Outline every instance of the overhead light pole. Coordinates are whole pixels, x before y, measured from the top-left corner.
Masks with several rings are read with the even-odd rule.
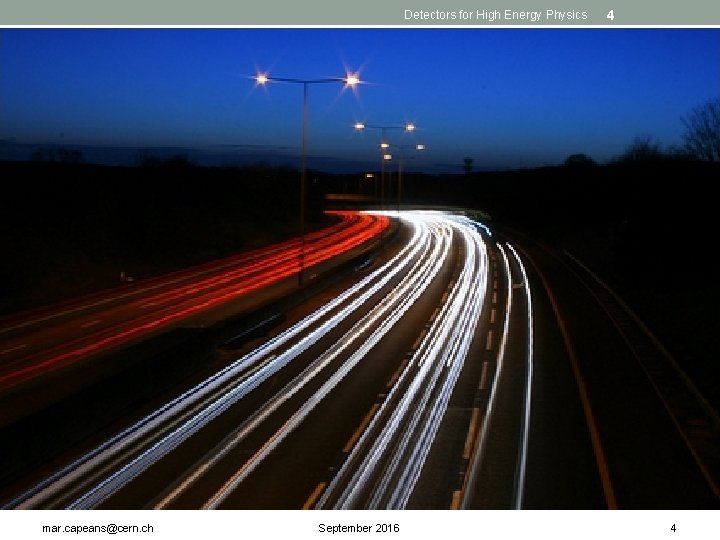
[[[358,73],[347,73],[345,77],[337,77],[313,79],[300,79],[270,76],[267,72],[260,72],[255,75],[254,79],[258,85],[264,86],[270,82],[301,84],[303,88],[302,137],[301,152],[300,204],[300,232],[301,244],[299,252],[298,286],[302,286],[305,266],[305,227],[306,195],[307,155],[307,138],[309,118],[309,109],[308,90],[310,85],[328,83],[342,83],[344,87],[354,89],[361,83]]]
[[[367,124],[363,122],[355,122],[354,129],[358,131],[363,131],[367,129],[375,129],[381,131],[381,138],[379,146],[380,150],[380,205],[381,209],[385,209],[385,163],[393,159],[390,151],[391,145],[386,136],[387,132],[393,130],[402,130],[408,133],[412,133],[417,129],[414,123],[408,122],[402,125],[379,125]],[[382,229],[378,241],[381,248],[385,239]]]
[[[390,148],[398,148],[398,183],[397,200],[398,210],[400,209],[402,198],[402,189],[403,167],[405,157],[404,150],[411,149],[419,152],[424,151],[427,147],[423,144],[419,143],[414,145],[390,145]]]
[[[390,144],[387,139],[386,132],[392,130],[403,130],[408,133],[412,133],[417,129],[414,123],[408,122],[403,125],[377,125],[367,124],[363,122],[355,122],[354,129],[358,131],[363,131],[367,129],[381,130],[380,153],[381,167],[380,205],[382,209],[384,206],[385,179],[385,162],[391,160],[392,156],[389,152]]]

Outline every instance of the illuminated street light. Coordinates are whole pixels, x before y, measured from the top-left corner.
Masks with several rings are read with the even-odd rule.
[[[359,79],[359,74],[355,73],[348,73],[345,78],[344,81],[346,85],[347,86],[352,88],[360,84],[361,82],[360,77]]]
[[[300,269],[298,275],[298,285],[302,286],[303,281],[305,246],[305,225],[307,150],[308,112],[308,88],[310,84],[333,83],[343,83],[344,88],[354,89],[362,83],[358,73],[349,72],[343,77],[312,79],[299,79],[269,76],[267,72],[259,72],[253,77],[257,85],[264,86],[271,82],[303,84],[303,108],[301,166],[300,197],[300,225],[301,247],[299,255]]]
[[[385,131],[393,129],[402,129],[408,132],[412,132],[417,129],[414,123],[409,122],[401,126],[389,126],[369,125],[359,121],[354,124],[354,129],[361,131],[365,129],[378,129],[382,130],[383,134],[383,139],[385,135]]]
[[[380,153],[381,159],[380,200],[380,205],[384,206],[385,178],[385,162],[393,158],[386,150],[391,146],[387,141],[386,132],[390,130],[403,130],[406,132],[413,132],[417,129],[414,123],[408,121],[403,125],[376,125],[366,124],[360,120],[354,123],[354,129],[358,131],[362,131],[366,129],[376,129],[381,131]]]
[[[402,197],[402,186],[403,164],[405,156],[403,150],[408,149],[412,149],[418,151],[422,151],[426,150],[426,146],[421,143],[414,145],[389,145],[390,148],[395,148],[399,150],[398,157],[398,186],[397,199],[398,211],[400,208]]]
[[[316,79],[302,79],[278,77],[271,76],[266,72],[259,72],[254,77],[254,79],[258,85],[264,85],[270,82],[277,82],[296,83],[306,85],[320,83],[342,82],[347,88],[354,88],[362,83],[358,73],[348,72],[345,77],[336,77]]]

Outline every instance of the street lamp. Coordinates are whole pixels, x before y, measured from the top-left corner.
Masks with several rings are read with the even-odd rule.
[[[393,148],[397,148],[399,150],[398,169],[398,211],[401,205],[402,193],[402,180],[403,168],[404,154],[403,150],[407,149],[411,149],[419,152],[424,151],[427,147],[423,144],[419,143],[414,145],[389,145]]]
[[[354,124],[354,129],[358,131],[362,131],[366,129],[376,129],[381,131],[380,153],[381,163],[381,189],[380,200],[381,208],[384,204],[385,178],[385,162],[391,160],[392,156],[388,151],[391,145],[387,140],[386,135],[387,131],[392,130],[403,130],[406,132],[413,132],[417,129],[414,123],[408,122],[403,125],[371,125],[359,121]]]
[[[299,262],[298,285],[302,287],[303,281],[305,246],[305,214],[307,154],[308,110],[308,88],[311,84],[334,83],[342,83],[344,87],[354,89],[361,83],[358,73],[348,72],[345,77],[338,77],[314,79],[299,79],[270,76],[267,72],[261,72],[256,74],[254,78],[257,84],[263,86],[270,82],[302,84],[303,88],[303,101],[301,163],[300,198],[300,226],[301,246],[299,256]]]

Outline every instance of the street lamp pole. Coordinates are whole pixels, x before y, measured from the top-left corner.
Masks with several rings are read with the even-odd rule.
[[[385,187],[386,181],[385,162],[391,159],[391,155],[388,151],[389,145],[386,141],[385,134],[385,130],[383,129],[381,137],[380,150],[381,169],[380,182],[380,204],[381,210],[385,210]]]
[[[303,282],[305,247],[306,191],[307,151],[308,113],[309,109],[308,94],[308,83],[303,81],[303,109],[301,157],[300,204],[300,238],[301,243],[299,259],[298,286],[302,286]]]
[[[307,154],[307,146],[309,115],[309,85],[325,83],[343,83],[346,88],[354,88],[361,83],[358,73],[347,73],[345,77],[339,77],[315,79],[300,79],[269,76],[267,73],[258,73],[254,78],[258,85],[264,85],[272,81],[276,82],[302,84],[303,88],[302,132],[301,155],[300,194],[300,239],[298,285],[302,287],[305,264],[305,240],[306,198]]]
[[[403,150],[408,149],[413,149],[417,151],[424,151],[426,148],[424,144],[418,144],[414,145],[391,145],[391,147],[399,148],[398,163],[398,193],[397,202],[398,212],[400,209],[402,198],[402,182],[403,174],[404,154]]]
[[[380,153],[381,165],[381,175],[380,202],[381,208],[384,208],[385,178],[385,161],[391,159],[390,155],[385,152],[391,146],[388,142],[386,136],[386,131],[399,129],[408,132],[414,132],[416,129],[415,123],[409,122],[401,126],[399,125],[376,125],[366,124],[363,122],[356,122],[353,127],[358,131],[362,131],[366,129],[377,129],[381,131]]]

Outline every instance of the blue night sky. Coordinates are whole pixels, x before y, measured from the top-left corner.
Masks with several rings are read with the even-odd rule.
[[[412,120],[419,128],[413,137],[394,130],[390,141],[396,144],[426,143],[428,151],[406,164],[412,169],[459,171],[464,157],[473,157],[477,168],[559,164],[570,154],[582,152],[602,163],[621,153],[637,136],[651,136],[664,147],[681,144],[682,118],[694,107],[720,93],[720,29],[462,29],[458,28],[346,29],[0,29],[0,139],[21,143],[46,143],[143,147],[178,146],[214,151],[287,155],[286,163],[297,164],[301,141],[302,85],[277,83],[258,89],[251,77],[258,68],[273,76],[306,79],[343,76],[346,69],[359,70],[364,83],[355,93],[337,84],[310,85],[309,155],[375,163],[379,131],[353,132],[355,120],[377,125],[399,125]]]

